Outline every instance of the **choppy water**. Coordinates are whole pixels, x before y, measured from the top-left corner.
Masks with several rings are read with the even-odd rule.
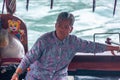
[[[118,77],[109,77],[111,76],[105,77],[101,77],[89,76],[76,76],[75,75],[74,80],[120,80],[120,78]]]
[[[96,8],[94,14],[92,11],[92,0],[54,0],[54,2],[53,9],[50,9],[50,0],[30,0],[29,6],[29,10],[27,12],[25,8],[26,4],[26,0],[17,0],[17,10],[15,14],[17,16],[24,20],[27,26],[28,32],[29,48],[30,48],[39,36],[46,32],[54,30],[54,25],[56,18],[59,13],[63,11],[67,11],[73,13],[75,16],[76,21],[74,25],[74,27],[73,34],[74,34],[81,38],[89,40],[93,40],[93,37],[92,37],[94,33],[113,33],[120,32],[120,0],[117,0],[117,4],[116,13],[114,17],[113,14],[114,0],[96,0]],[[118,35],[110,35],[114,40],[118,42]],[[99,41],[103,42],[107,35],[103,35],[105,36],[100,37]],[[1,9],[0,12],[2,9],[2,0],[0,0],[0,5]]]
[[[94,14],[92,11],[92,0],[54,0],[54,2],[53,9],[50,9],[50,0],[30,0],[29,6],[29,10],[27,12],[25,8],[26,4],[26,0],[17,0],[17,10],[15,14],[17,16],[21,18],[26,23],[28,31],[28,38],[29,50],[38,37],[47,32],[54,30],[54,26],[56,18],[59,13],[63,11],[67,11],[73,13],[75,16],[76,21],[74,25],[74,29],[72,33],[73,34],[74,34],[81,38],[93,41],[93,34],[96,33],[116,33],[120,32],[120,0],[117,0],[117,4],[116,13],[114,17],[113,14],[114,0],[96,0],[96,8]],[[99,42],[104,42],[106,37],[108,36],[112,38],[114,41],[119,42],[118,35],[114,34],[116,35],[110,34],[111,35],[106,34],[108,35],[104,35],[97,38]],[[0,0],[0,13],[2,9],[2,1],[4,0]],[[99,80],[97,79],[79,79],[82,80]],[[107,80],[117,80],[116,79],[109,79],[104,79]]]

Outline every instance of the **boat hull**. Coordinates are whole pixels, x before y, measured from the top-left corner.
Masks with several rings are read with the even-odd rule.
[[[70,64],[68,69],[69,69],[68,71],[69,75],[83,75],[98,76],[116,76],[120,75],[120,56],[94,56],[88,55],[90,56],[86,55],[78,55],[74,57]]]

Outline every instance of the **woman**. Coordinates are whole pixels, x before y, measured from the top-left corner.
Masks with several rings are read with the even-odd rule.
[[[117,51],[120,50],[120,48],[117,46],[111,46],[103,44],[91,42],[91,41],[84,40],[75,36],[76,35],[70,35],[73,29],[73,25],[75,20],[73,15],[71,13],[65,12],[63,12],[59,14],[55,25],[55,31],[49,32],[40,37],[36,42],[32,48],[26,55],[22,60],[20,64],[12,77],[12,79],[10,80],[16,80],[20,77],[18,76],[23,73],[29,66],[29,70],[27,73],[25,80],[67,80],[67,75],[68,66],[71,61],[75,55],[76,52],[80,52],[87,53],[101,52],[115,50]]]

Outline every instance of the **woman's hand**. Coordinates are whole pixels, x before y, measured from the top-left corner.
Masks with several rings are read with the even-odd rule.
[[[17,68],[11,79],[12,80],[19,80],[19,77],[22,72],[22,69],[21,68]]]
[[[19,74],[15,73],[14,73],[11,79],[12,80],[19,80]]]

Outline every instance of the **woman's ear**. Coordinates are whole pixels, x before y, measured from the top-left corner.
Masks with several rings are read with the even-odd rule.
[[[55,23],[55,30],[57,26],[57,23]]]
[[[74,27],[70,27],[70,34],[72,32],[73,28]]]

